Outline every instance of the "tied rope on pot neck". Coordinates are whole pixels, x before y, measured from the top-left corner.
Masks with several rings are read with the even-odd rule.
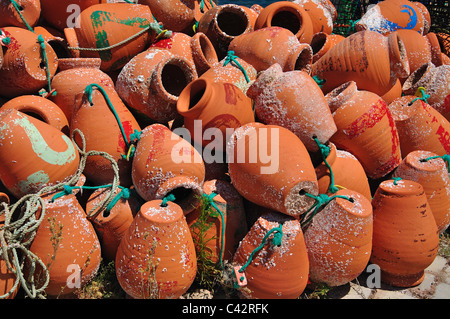
[[[244,75],[245,78],[247,83],[251,82],[250,81],[250,80],[245,69],[237,60],[238,56],[236,56],[234,51],[231,50],[227,52],[227,55],[225,59],[223,67],[224,66],[225,66],[230,63],[230,64],[234,65],[240,69]]]
[[[429,160],[438,159],[442,159],[445,163],[446,164],[448,173],[450,174],[450,155],[446,154],[442,156],[433,156],[423,159],[419,160],[422,162],[428,162]]]

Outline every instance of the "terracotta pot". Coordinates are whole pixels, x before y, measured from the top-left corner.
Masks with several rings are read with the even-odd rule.
[[[122,189],[118,188],[115,192],[115,196],[121,196],[121,198],[115,203],[111,209],[104,209],[100,211],[95,208],[110,194],[110,189],[104,188],[93,191],[86,204],[86,211],[87,213],[93,210],[96,215],[92,220],[93,225],[98,235],[102,250],[102,257],[109,261],[115,261],[116,252],[122,238],[127,231],[142,204],[137,194],[134,194],[132,189]],[[126,196],[122,194],[127,194]]]
[[[174,55],[168,51],[154,48],[150,48],[132,58],[132,60],[126,64],[119,74],[116,84],[116,89],[122,100],[131,108],[137,112],[154,121],[160,123],[166,123],[177,118],[176,104],[180,94],[186,85],[197,78],[195,67],[190,61],[180,56]]]
[[[0,117],[2,125],[0,137],[0,178],[5,187],[18,199],[26,194],[34,193],[46,186],[57,184],[71,178],[77,171],[80,159],[77,151],[72,141],[63,133],[49,124],[31,117],[15,109],[11,109],[0,112]]]
[[[237,281],[244,274],[248,284],[239,291],[242,297],[249,299],[295,299],[299,297],[306,287],[309,271],[308,257],[302,230],[297,219],[278,213],[268,213],[260,217],[254,224],[241,242],[234,256],[233,262],[237,264],[236,269]],[[262,248],[249,260],[251,253],[264,243]],[[250,261],[249,265],[241,272],[243,267]],[[273,239],[278,236],[278,242]],[[281,227],[282,233],[278,232]]]
[[[381,97],[389,106],[389,104],[396,99],[401,97],[402,95],[402,84],[400,80],[398,79],[397,79],[394,85],[391,89],[381,96]]]
[[[211,65],[209,69],[204,73],[200,77],[204,79],[207,78],[215,82],[224,82],[233,84],[237,87],[245,94],[252,82],[256,80],[257,74],[256,70],[253,66],[242,59],[234,55],[233,56],[233,51],[229,52],[230,58],[226,58],[222,60]]]
[[[399,29],[406,29],[413,30],[421,34],[424,34],[424,18],[420,9],[414,5],[414,3],[407,0],[385,0],[368,9],[358,22],[356,23],[355,27],[357,31],[366,30],[376,31],[382,34],[388,34]]]
[[[422,13],[424,26],[423,31],[423,33],[424,35],[428,33],[430,29],[431,25],[431,19],[430,14],[427,7],[422,3],[418,1],[411,1],[414,6],[418,9],[418,11]]]
[[[155,22],[151,12],[148,6],[128,3],[106,3],[88,6],[76,19],[76,27],[65,28],[64,32],[74,57],[89,57],[102,58],[101,70],[107,72],[118,70],[124,66],[132,57],[146,49],[159,33],[152,29],[136,37],[131,38],[150,25]],[[107,50],[95,50],[112,46],[122,42],[127,41],[123,44]],[[94,50],[79,50],[74,48],[93,48]]]
[[[229,50],[234,51],[237,56],[249,63],[259,72],[265,70],[277,62],[282,66],[283,71],[302,70],[309,73],[311,69],[312,59],[312,50],[309,44],[304,43],[300,43],[292,32],[282,27],[269,27],[260,29],[236,37],[229,45]]]
[[[226,4],[222,5],[219,5],[212,8],[205,12],[198,22],[197,31],[205,34],[210,40],[216,50],[219,60],[223,59],[226,55],[230,42],[238,36],[250,32],[254,30],[252,26],[251,18],[244,8],[235,4]]]
[[[229,171],[232,184],[243,197],[258,205],[289,215],[297,217],[308,210],[315,203],[313,199],[304,194],[306,192],[313,195],[317,195],[318,189],[317,179],[307,149],[298,137],[288,129],[275,125],[264,125],[260,123],[251,123],[241,127],[235,131],[231,137],[227,148]]]
[[[93,5],[101,3],[106,3],[106,0],[62,0],[58,1],[46,0],[40,0],[41,5],[42,9],[41,14],[42,17],[47,23],[61,31],[68,27],[70,27],[77,21],[75,21],[77,14],[88,8]]]
[[[327,34],[331,34],[333,30],[333,23],[337,17],[337,13],[336,9],[331,1],[327,0],[314,1],[312,0],[296,0],[292,1],[301,5],[303,9],[307,12],[311,19],[313,27],[313,35],[319,32],[323,32]]]
[[[367,176],[373,179],[378,179],[392,172],[398,165],[401,161],[401,154],[398,133],[394,120],[385,102],[377,95],[368,91],[358,90],[355,82],[349,82],[344,84],[327,94],[328,104],[333,114],[334,121],[337,127],[337,132],[331,137],[330,141],[335,144],[337,148],[348,151],[357,157],[366,172]]]
[[[119,169],[120,185],[127,187],[131,185],[131,162],[125,158],[128,154],[131,142],[130,135],[141,129],[133,115],[123,103],[117,93],[113,88],[98,86],[96,85],[92,87],[92,93],[84,91],[77,94],[75,98],[74,109],[70,125],[71,136],[77,128],[84,134],[86,151],[96,151],[108,153],[117,163]],[[87,179],[96,185],[102,185],[112,183],[114,176],[114,169],[110,161],[102,156],[88,156],[85,165],[83,173],[86,175]],[[83,143],[79,135],[75,133],[75,142],[81,147]],[[112,106],[108,104],[108,98],[111,102]]]
[[[355,81],[359,90],[367,90],[382,96],[388,92],[396,83],[397,79],[409,75],[409,66],[407,57],[403,43],[399,34],[394,33],[386,37],[375,31],[361,31],[350,35],[338,43],[313,64],[311,74],[325,80],[322,89],[325,94],[340,85],[348,81]],[[376,43],[378,45],[370,45]]]
[[[245,213],[243,199],[233,186],[229,182],[221,180],[207,180],[203,186],[204,196],[214,196],[211,200],[219,208],[220,214],[205,198],[201,206],[187,215],[186,219],[192,235],[197,251],[203,249],[207,251],[208,255],[208,261],[215,263],[219,262],[219,256],[221,261],[231,261],[241,240],[242,240],[248,231],[247,226]],[[202,227],[208,227],[203,231]],[[222,221],[221,213],[224,217]],[[215,196],[211,193],[217,194]]]
[[[328,34],[324,32],[318,32],[313,35],[310,45],[313,51],[313,64],[318,60],[335,45],[339,42],[346,38],[339,34]]]
[[[64,33],[46,26],[45,27],[41,26],[37,26],[34,28],[34,32],[39,35],[42,35],[43,39],[52,47],[59,60],[60,59],[68,58],[71,56],[70,52],[67,48],[68,44],[64,37]]]
[[[177,104],[177,110],[180,115],[184,117],[184,127],[189,130],[193,142],[204,147],[209,145],[217,151],[224,152],[226,147],[227,139],[227,134],[230,129],[234,130],[243,125],[255,121],[252,106],[252,100],[243,93],[238,87],[233,84],[224,82],[214,82],[208,78],[200,78],[189,83],[180,95]]]
[[[425,36],[429,44],[431,53],[431,61],[435,66],[439,66],[443,64],[441,45],[438,38],[436,34],[432,32],[428,32]]]
[[[75,97],[84,91],[87,86],[92,83],[96,83],[105,88],[114,88],[114,84],[112,80],[107,74],[100,70],[101,59],[97,58],[67,58],[58,60],[58,73],[53,77],[51,85],[53,89],[57,92],[56,95],[49,95],[49,99],[56,103],[65,114],[70,125],[74,109]]]
[[[44,196],[45,204],[45,216],[39,226],[33,241],[29,249],[33,253],[37,255],[47,267],[49,274],[50,280],[45,292],[50,296],[54,296],[67,295],[75,291],[77,282],[80,288],[91,280],[97,273],[101,259],[101,247],[94,229],[90,221],[86,218],[86,214],[73,193],[51,201],[55,193],[51,193]],[[43,270],[38,267],[36,276],[39,278],[39,272]],[[42,210],[38,210],[37,216],[40,216]],[[82,236],[79,235],[82,230]]]
[[[334,195],[344,196],[350,199],[338,198],[331,201],[313,217],[312,221],[304,231],[304,235],[310,266],[310,273],[309,280],[314,283],[324,283],[331,287],[343,285],[355,279],[365,270],[371,255],[372,243],[373,219],[371,201],[359,193],[351,190],[340,190]]]
[[[282,27],[291,31],[298,39],[300,43],[305,43],[310,44],[312,37],[315,32],[314,26],[311,18],[302,5],[289,1],[278,1],[273,3],[272,3],[265,7],[258,16],[255,25],[255,30],[275,26]]]
[[[450,81],[444,81],[441,79],[448,79],[450,75],[450,65],[442,65],[437,67],[432,63],[427,63],[420,67],[409,76],[403,85],[402,90],[405,95],[414,95],[417,91],[419,87],[425,88],[425,94],[430,96],[426,99],[428,104],[439,112],[448,120],[450,120]]]
[[[437,255],[439,244],[438,229],[422,186],[417,182],[406,180],[395,181],[387,180],[381,183],[376,191],[372,202],[373,206],[373,246],[370,261],[380,267],[382,281],[392,286],[403,287],[410,287],[420,284],[424,278],[424,271],[434,260]]]
[[[268,124],[278,125],[286,128],[293,132],[302,142],[308,151],[317,151],[318,147],[314,139],[315,136],[321,143],[326,143],[337,130],[336,126],[326,100],[322,91],[318,85],[310,75],[303,71],[295,71],[283,72],[280,65],[274,64],[266,70],[261,73],[258,78],[247,91],[247,95],[254,100],[254,107],[257,118],[263,123]]]
[[[433,214],[439,232],[443,233],[450,224],[450,204],[449,197],[450,181],[446,164],[442,158],[436,158],[438,155],[433,152],[418,150],[410,153],[404,158],[402,162],[393,173],[393,177],[400,177],[400,178],[414,181],[422,185],[430,208]]]
[[[135,155],[132,164],[132,180],[137,192],[144,200],[149,201],[156,199],[162,199],[170,195],[176,196],[174,202],[178,204],[186,215],[194,209],[200,204],[203,183],[205,175],[205,169],[201,155],[189,142],[171,131],[166,127],[160,124],[154,124],[148,126],[142,130],[136,149]]]
[[[52,101],[43,97],[34,95],[24,95],[17,97],[10,100],[0,107],[0,111],[4,111],[10,109],[14,109],[35,118],[39,119],[61,131],[68,136],[69,132],[69,123],[63,111]]]
[[[20,11],[20,13],[26,21],[29,26],[33,27],[37,24],[42,11],[41,8],[41,0],[15,0],[18,6],[17,9],[11,1],[2,0],[0,6],[0,27],[13,27],[27,28],[26,24],[24,23],[17,10],[18,8]]]
[[[448,120],[436,110],[426,103],[421,100],[417,100],[417,96],[407,95],[393,101],[389,105],[389,109],[395,122],[399,137],[402,156],[403,159],[412,151],[420,150],[433,152],[441,156],[450,153],[450,142],[447,137],[450,136],[450,124]]]
[[[370,187],[367,176],[361,164],[355,156],[348,152],[342,150],[338,150],[332,142],[327,145],[328,151],[328,156],[326,156],[326,161],[331,168],[333,175],[334,185],[331,185],[332,181],[330,171],[327,165],[323,162],[316,166],[315,167],[315,171],[317,176],[319,188],[319,194],[326,194],[330,192],[330,187],[345,188],[357,192],[362,195],[370,201],[372,199]],[[350,175],[349,172],[353,172]]]
[[[115,263],[117,278],[121,286],[131,298],[142,299],[176,299],[189,289],[196,275],[197,268],[196,253],[192,238],[182,210],[176,203],[168,202],[166,207],[162,207],[163,200],[153,200],[144,204],[134,219],[128,230],[122,239],[117,251]]]
[[[10,38],[10,43],[3,47],[3,64],[0,70],[0,95],[11,98],[21,95],[33,94],[37,94],[39,90],[45,87],[48,83],[46,64],[43,58],[43,51],[40,43],[38,41],[38,35],[28,30],[16,27],[6,27],[2,29],[3,35]],[[50,78],[56,73],[58,64],[57,56],[51,46],[44,41],[42,45],[45,46],[45,50],[49,68]]]
[[[200,76],[208,70],[214,63],[218,62],[218,58],[217,53],[213,45],[209,39],[205,34],[201,32],[197,32],[192,36],[191,41],[191,48],[194,62],[198,76]]]

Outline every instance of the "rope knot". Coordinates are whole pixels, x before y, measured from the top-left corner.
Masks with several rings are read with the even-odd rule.
[[[396,183],[400,180],[402,180],[402,178],[400,177],[394,177],[393,180],[393,184],[396,185],[398,184]]]
[[[167,196],[163,198],[162,203],[159,205],[162,207],[166,207],[168,206],[168,202],[171,201],[172,201],[172,202],[176,200],[175,196],[172,194],[171,194],[167,195]]]
[[[236,56],[234,51],[233,50],[229,50],[225,59],[223,67],[224,66],[225,66],[229,63],[233,63],[241,70],[244,75],[245,79],[246,79],[247,83],[251,81],[250,80],[245,69],[237,60],[238,57]]]

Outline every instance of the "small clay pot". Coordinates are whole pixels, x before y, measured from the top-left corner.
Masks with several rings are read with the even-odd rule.
[[[191,39],[191,45],[192,55],[198,76],[200,76],[206,72],[214,63],[218,62],[218,58],[217,54],[213,45],[209,39],[204,33],[200,32],[196,32]]]
[[[12,1],[2,1],[0,8],[0,27],[13,27],[28,28],[20,16],[21,14],[25,20],[30,27],[34,27],[38,22],[40,16],[42,12],[41,4],[41,0],[16,0],[18,7],[15,7]],[[20,10],[20,15],[19,13],[17,10]]]
[[[313,51],[313,64],[317,61],[336,44],[346,38],[339,34],[328,34],[324,32],[318,32],[313,35],[310,45]]]

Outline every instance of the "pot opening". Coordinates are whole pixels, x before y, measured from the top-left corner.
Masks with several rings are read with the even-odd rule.
[[[70,58],[71,56],[69,52],[65,46],[61,43],[58,41],[53,41],[51,40],[47,42],[52,48],[57,56],[58,59]]]
[[[429,63],[428,63],[421,66],[412,73],[405,83],[405,89],[409,89],[412,88],[416,85],[416,83],[420,81],[429,68]]]
[[[313,53],[310,47],[305,47],[299,54],[295,63],[294,70],[302,70],[308,73],[310,73],[312,66],[311,64]]]
[[[185,88],[189,81],[184,70],[178,65],[170,62],[163,66],[161,74],[161,78],[162,84],[164,88],[168,93],[178,97],[184,88]]]
[[[238,10],[231,8],[227,9],[225,8],[219,12],[217,16],[217,24],[221,31],[225,33],[230,36],[237,36],[242,34],[246,31],[248,24],[248,20],[246,15],[244,11]]]
[[[200,48],[203,55],[208,63],[212,64],[215,62],[217,62],[217,55],[214,49],[210,44],[209,39],[206,38],[206,35],[205,37],[201,36],[199,39]]]
[[[40,121],[48,123],[47,119],[44,118],[41,114],[24,109],[20,110],[19,111],[27,115]]]
[[[189,101],[189,105],[188,109],[190,109],[196,106],[199,102],[203,96],[206,90],[206,82],[204,81],[196,81],[192,86],[192,88],[190,92],[191,93]]]
[[[276,13],[272,16],[271,22],[271,26],[275,26],[282,27],[291,31],[292,33],[297,34],[300,29],[302,25],[302,21],[301,17],[293,12],[289,11],[280,11]]]
[[[315,54],[321,50],[325,44],[326,40],[327,39],[325,34],[321,33],[316,33],[318,34],[314,35],[311,41],[311,45],[310,43],[313,53],[314,54]]]

